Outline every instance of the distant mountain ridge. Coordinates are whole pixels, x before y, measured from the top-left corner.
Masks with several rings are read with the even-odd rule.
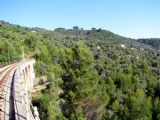
[[[102,28],[96,29],[98,28],[93,28],[90,30],[85,30],[82,28],[77,27],[79,26],[75,26],[71,29],[59,28],[55,28],[55,30],[48,30],[43,28],[35,27],[32,28],[18,25],[15,25],[5,21],[1,20],[0,23],[0,28],[2,28],[2,30],[0,32],[0,38],[3,39],[13,38],[13,36],[22,40],[24,39],[24,36],[30,32],[36,32],[38,37],[39,36],[42,40],[43,39],[47,36],[48,39],[53,40],[53,38],[59,38],[53,42],[60,44],[61,44],[71,44],[81,38],[82,39],[88,41],[86,42],[99,41],[106,43],[121,44],[131,44],[129,45],[148,47],[150,47],[145,44],[151,45],[156,48],[159,48],[159,42],[157,45],[157,43],[153,45],[149,42],[145,42],[145,40],[143,39],[139,39],[137,40],[121,36],[110,31],[101,29]],[[66,39],[68,42],[66,43]],[[152,41],[154,40],[152,39],[151,39]]]
[[[121,40],[132,40],[132,39],[120,36],[120,35],[114,33],[107,30],[104,30],[100,28],[99,29],[93,28],[90,30],[85,30],[82,28],[77,27],[79,26],[75,26],[71,29],[59,28],[55,28],[55,30],[49,30],[37,27],[29,28],[31,27],[26,27],[18,25],[11,24],[8,22],[1,20],[0,23],[1,28],[3,25],[8,27],[13,28],[22,29],[28,31],[35,31],[41,33],[47,33],[51,32],[53,33],[65,35],[74,36],[89,38],[93,38],[103,40],[116,40],[114,39]]]
[[[137,39],[138,42],[144,43],[150,45],[156,49],[160,49],[160,38],[145,38],[141,39]]]

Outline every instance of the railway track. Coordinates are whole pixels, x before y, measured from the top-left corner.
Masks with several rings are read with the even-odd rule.
[[[13,64],[11,65],[6,67],[1,71],[0,72],[0,96],[3,89],[3,84],[5,84],[5,79],[10,72],[13,68],[14,66],[15,68],[15,64]]]
[[[11,90],[12,86],[12,81],[16,65],[17,64],[13,64],[3,69],[0,73],[1,76],[0,81],[0,120],[11,120],[10,113],[11,112],[13,111],[10,108],[12,96],[12,88]]]

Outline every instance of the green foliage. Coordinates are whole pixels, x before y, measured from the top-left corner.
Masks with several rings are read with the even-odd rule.
[[[12,25],[1,20],[0,25],[0,64],[3,65],[10,61],[20,60],[22,56],[21,47],[24,46],[25,55],[26,57],[30,56],[35,58],[36,62],[35,66],[36,76],[47,76],[47,86],[46,90],[42,91],[42,96],[36,100],[40,114],[40,118],[43,120],[86,120],[90,119],[107,120],[160,120],[160,61],[155,49],[147,45],[139,43],[145,41],[157,49],[159,48],[159,43],[155,39],[145,40],[138,42],[134,40],[120,36],[108,31],[100,29],[84,30],[77,27],[68,30],[63,28],[59,28],[54,31],[50,31],[39,28],[29,28],[16,25]],[[122,48],[120,44],[123,44],[127,47]]]
[[[158,49],[160,49],[160,39],[158,38],[152,38],[148,39],[139,39],[136,41],[150,45],[155,48]]]
[[[71,49],[66,49],[61,53],[62,55],[62,61],[61,65],[64,70],[65,70],[63,74],[62,75],[62,79],[64,82],[61,88],[65,91],[64,92],[62,96],[66,102],[67,109],[65,110],[65,114],[74,117],[72,118],[76,118],[76,114],[79,113],[78,108],[81,107],[86,113],[84,114],[89,114],[86,112],[90,112],[91,116],[86,116],[88,119],[93,118],[99,119],[98,115],[104,114],[103,113],[104,108],[107,104],[109,100],[109,98],[105,92],[105,88],[104,90],[101,82],[100,84],[100,79],[98,75],[93,69],[93,65],[92,65],[94,61],[93,57],[91,53],[84,44],[81,43],[76,45]],[[87,110],[90,109],[90,111]],[[94,109],[96,110],[91,110]],[[99,113],[94,113],[97,112]]]
[[[30,50],[34,51],[37,45],[37,41],[39,40],[38,36],[33,33],[28,33],[25,37],[24,44],[25,42],[26,46],[27,46],[31,49]]]

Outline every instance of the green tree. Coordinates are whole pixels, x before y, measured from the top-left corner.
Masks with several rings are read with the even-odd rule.
[[[105,107],[109,100],[109,98],[107,94],[106,95],[105,87],[101,86],[103,82],[100,81],[100,77],[98,75],[93,69],[93,65],[94,61],[92,53],[90,52],[84,44],[81,43],[76,45],[71,49],[66,49],[64,50],[64,54],[62,54],[62,62],[61,64],[64,70],[65,70],[62,77],[63,83],[64,81],[62,88],[64,92],[62,96],[65,99],[66,105],[65,113],[68,118],[72,117],[77,118],[77,113],[79,113],[78,109],[79,107],[83,108],[84,114],[85,115],[87,119],[94,119],[92,118],[100,119],[100,118],[103,114],[105,110]],[[87,113],[89,112],[90,114]]]

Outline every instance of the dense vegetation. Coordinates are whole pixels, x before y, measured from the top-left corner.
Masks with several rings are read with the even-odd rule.
[[[41,91],[41,95],[37,97],[34,97],[33,103],[37,105],[40,113],[40,118],[43,120],[83,120],[87,119],[96,120],[160,120],[160,58],[156,56],[154,48],[144,44],[140,43],[135,40],[119,36],[108,31],[100,29],[85,30],[74,27],[73,29],[67,30],[63,28],[58,28],[54,31],[50,31],[38,28],[29,28],[11,24],[1,21],[0,28],[0,61],[2,65],[9,61],[20,60],[21,56],[21,46],[24,46],[26,57],[32,56],[37,60],[35,68],[37,77],[42,76],[47,76],[49,84],[46,90]]]
[[[139,39],[136,41],[150,45],[155,48],[158,49],[160,49],[160,39],[158,38],[151,38],[147,39]]]

